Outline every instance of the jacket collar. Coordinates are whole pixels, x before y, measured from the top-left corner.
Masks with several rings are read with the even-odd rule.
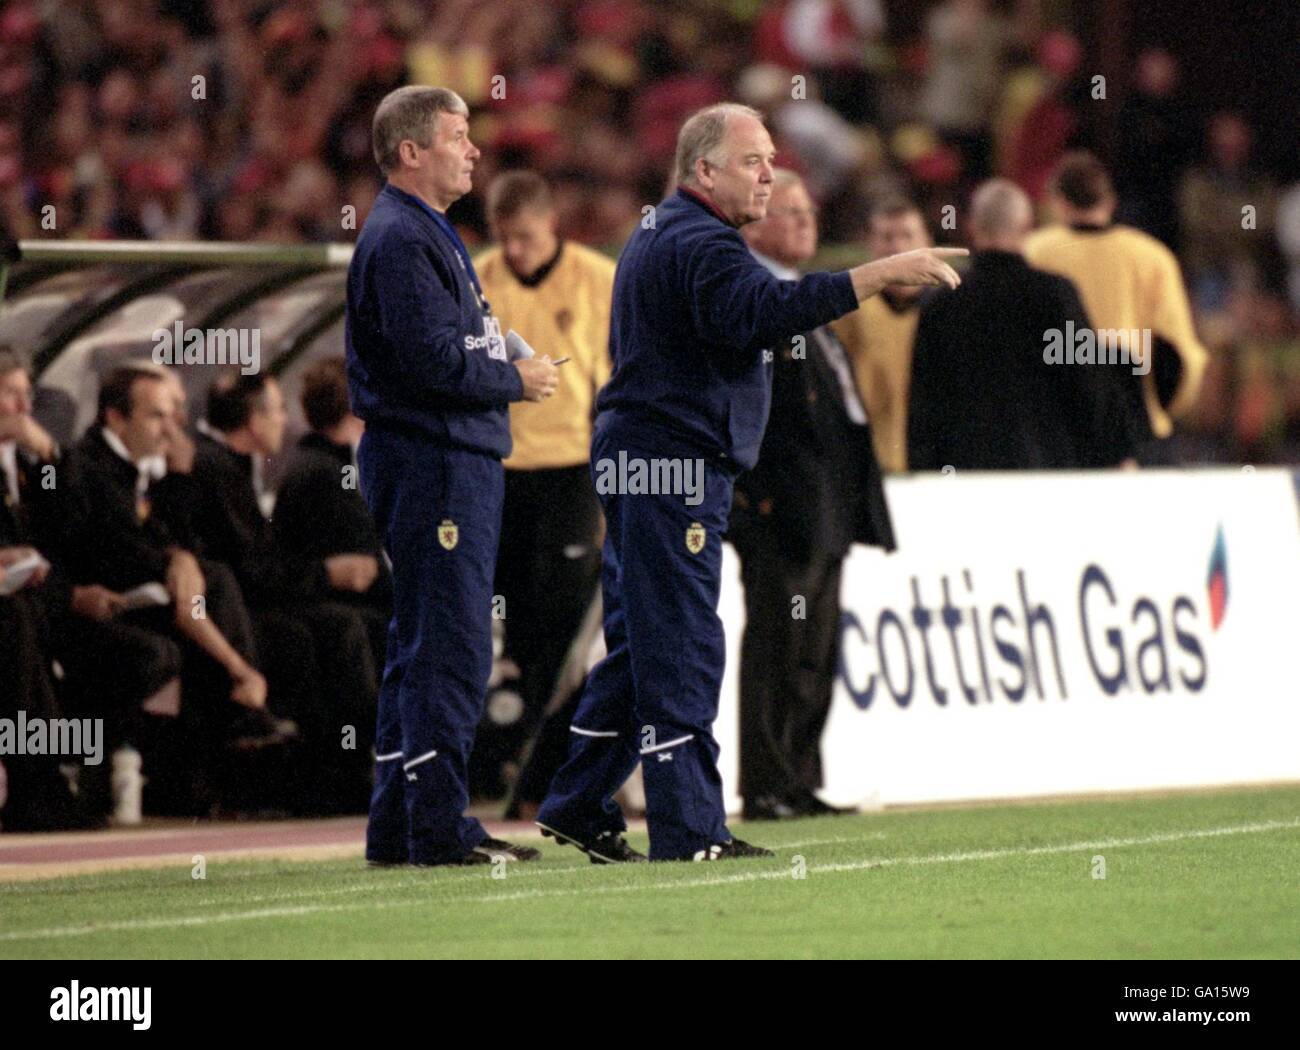
[[[317,451],[328,455],[346,465],[351,465],[354,461],[353,448],[349,445],[335,442],[323,434],[316,432],[309,432],[300,439],[299,447],[304,450]]]
[[[713,201],[705,194],[691,187],[685,186],[678,186],[677,195],[689,200],[704,208],[725,224],[734,228],[734,224],[721,212]]]

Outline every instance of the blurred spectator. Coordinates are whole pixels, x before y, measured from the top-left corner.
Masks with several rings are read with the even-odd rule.
[[[1173,433],[1173,419],[1187,412],[1197,397],[1208,354],[1197,336],[1177,260],[1169,249],[1146,233],[1112,222],[1118,202],[1107,170],[1092,153],[1078,152],[1066,155],[1053,179],[1052,203],[1062,222],[1033,233],[1024,251],[1031,264],[1072,279],[1097,329],[1126,333],[1150,343],[1151,362],[1143,362],[1146,372],[1128,379],[1132,433],[1141,443],[1138,456],[1146,462],[1161,462],[1171,450],[1158,444]],[[1130,353],[1137,355],[1140,348],[1129,346]]]
[[[923,304],[915,342],[908,430],[909,464],[913,470],[1077,469],[1118,465],[1133,453],[1130,432],[1122,420],[1126,408],[1118,383],[1119,364],[1050,362],[1045,351],[1052,332],[1065,339],[1092,326],[1071,281],[1031,268],[1022,253],[1033,219],[1032,202],[1009,180],[995,179],[979,187],[971,201],[972,268],[956,291],[941,290]]]
[[[909,286],[892,286],[861,303],[858,309],[833,323],[832,328],[848,353],[872,427],[876,456],[884,472],[901,472],[907,469],[907,407],[909,398],[913,347],[923,289]],[[915,204],[901,197],[883,197],[872,204],[868,219],[866,244],[872,258],[879,258],[930,245],[931,240],[922,215]]]
[[[1277,220],[1277,236],[1279,248],[1288,262],[1287,289],[1293,313],[1300,315],[1300,181],[1289,188],[1279,202]]]
[[[1039,44],[1039,64],[1043,75],[1038,98],[1024,115],[1012,138],[1007,173],[1036,203],[1043,197],[1052,173],[1067,147],[1078,142],[1081,97],[1086,98],[1087,81],[1077,76],[1082,56],[1082,49],[1074,36],[1061,30],[1045,33]]]
[[[1178,192],[1184,261],[1193,298],[1201,309],[1222,309],[1230,292],[1236,289],[1257,289],[1263,286],[1267,253],[1272,249],[1277,196],[1275,184],[1256,169],[1252,161],[1253,131],[1240,115],[1221,111],[1209,121],[1207,140],[1207,161],[1196,165],[1184,175]]]
[[[1177,249],[1180,213],[1189,225],[1185,267],[1202,328],[1216,346],[1238,339],[1239,295],[1277,289],[1287,278],[1274,242],[1272,184],[1249,160],[1250,127],[1237,117],[1213,121],[1209,159],[1188,171],[1203,145],[1192,130],[1200,119],[1179,79],[1191,62],[1186,29],[1166,28],[1169,43],[1122,53],[1127,41],[1099,7],[1037,0],[928,0],[917,8],[875,0],[774,0],[763,4],[589,0],[540,5],[528,0],[444,0],[426,10],[405,0],[352,0],[348,3],[139,0],[115,2],[12,0],[0,10],[0,225],[22,238],[189,238],[293,243],[355,239],[381,184],[370,153],[370,118],[379,99],[404,82],[447,83],[472,105],[472,135],[484,148],[480,186],[505,169],[529,167],[551,182],[560,237],[616,248],[663,191],[678,126],[686,114],[711,101],[741,95],[769,111],[780,162],[805,174],[829,242],[849,240],[863,219],[865,196],[876,179],[898,180],[940,234],[939,214],[991,166],[1037,194],[1063,149],[1106,144],[1119,190],[1120,218]],[[488,233],[482,194],[470,194],[450,212],[468,244],[482,244]],[[1259,78],[1250,119],[1293,123],[1294,99],[1273,96]],[[1108,100],[1092,99],[1087,89],[1100,66],[1131,69],[1131,85],[1110,77]],[[1205,82],[1195,92],[1213,106],[1232,101],[1239,84]],[[1253,229],[1241,222],[1246,204],[1254,206]]]
[[[989,173],[991,161],[988,126],[1001,78],[1003,56],[1008,40],[1008,29],[985,0],[947,0],[929,11],[926,30],[929,50],[929,67],[923,98],[924,116],[947,142],[961,150],[964,176],[968,181],[981,179]]]
[[[1178,61],[1164,49],[1150,48],[1138,56],[1134,89],[1121,108],[1118,120],[1115,159],[1115,182],[1120,201],[1118,219],[1150,234],[1172,249],[1178,249],[1177,187],[1181,176],[1190,162],[1196,145],[1192,131],[1196,119],[1180,91]]]

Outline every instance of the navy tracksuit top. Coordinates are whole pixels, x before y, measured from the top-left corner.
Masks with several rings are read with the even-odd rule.
[[[345,330],[348,378],[353,411],[370,426],[391,425],[420,432],[438,444],[505,458],[511,451],[508,403],[524,397],[519,371],[507,361],[499,324],[479,292],[470,261],[424,202],[388,184],[379,194],[359,236],[348,272]]]
[[[680,189],[654,209],[653,224],[638,227],[623,250],[615,274],[610,335],[613,374],[597,399],[597,428],[611,447],[631,447],[673,457],[714,459],[732,474],[755,466],[770,406],[772,367],[762,351],[796,335],[823,326],[859,306],[848,272],[810,274],[797,281],[781,281],[753,257],[741,235],[707,200],[688,189]]]

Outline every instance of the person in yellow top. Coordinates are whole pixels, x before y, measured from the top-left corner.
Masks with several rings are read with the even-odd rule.
[[[544,402],[511,405],[510,420],[513,452],[505,462],[505,497],[495,591],[504,601],[505,651],[519,666],[524,707],[522,732],[529,736],[540,724],[568,648],[595,593],[599,576],[601,515],[589,469],[595,396],[610,375],[608,342],[615,262],[594,250],[557,237],[557,213],[548,184],[536,173],[521,170],[503,173],[488,187],[487,216],[495,245],[474,259],[484,294],[505,331],[512,329],[539,353],[561,362],[556,395]],[[552,747],[548,732],[539,739],[512,794],[511,816],[543,799],[552,772],[565,758],[569,736],[567,718]]]
[[[1140,230],[1111,222],[1118,202],[1108,171],[1094,155],[1080,150],[1064,156],[1052,180],[1051,202],[1062,222],[1033,232],[1023,249],[1031,265],[1069,278],[1076,284],[1091,322],[1099,330],[1137,333],[1138,362],[1133,370],[1136,435],[1157,438],[1138,454],[1142,462],[1161,462],[1166,458],[1158,444],[1173,433],[1173,419],[1190,410],[1197,396],[1209,357],[1195,332],[1190,305],[1176,257],[1164,244]],[[1149,346],[1152,360],[1145,360],[1144,349]]]
[[[907,416],[913,344],[918,322],[922,287],[888,286],[879,294],[862,301],[858,309],[835,321],[831,326],[851,360],[858,387],[872,425],[876,456],[883,472],[892,473],[907,471]],[[892,196],[879,199],[869,207],[866,244],[872,258],[880,258],[932,244],[923,216],[915,204],[903,197]]]

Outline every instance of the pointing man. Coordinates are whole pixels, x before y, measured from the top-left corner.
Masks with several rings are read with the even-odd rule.
[[[484,298],[468,253],[444,212],[470,189],[474,162],[481,154],[468,138],[467,107],[455,92],[409,85],[382,99],[373,122],[373,153],[387,180],[360,235],[348,275],[346,327],[348,375],[354,412],[368,424],[358,451],[361,487],[393,566],[394,605],[376,731],[376,784],[371,804],[366,853],[371,864],[457,865],[490,863],[494,855],[535,860],[539,851],[493,840],[478,821],[465,816],[468,761],[492,663],[491,604],[503,498],[502,458],[510,453],[508,403],[550,397],[557,384],[556,370],[547,357],[508,364],[499,324]]]
[[[959,284],[943,256],[965,254],[963,249],[923,249],[869,263],[845,272],[780,281],[752,256],[737,229],[766,215],[776,151],[757,111],[728,103],[708,107],[689,118],[679,133],[676,161],[677,192],[657,206],[627,243],[616,270],[610,341],[613,375],[599,396],[591,462],[608,524],[602,571],[607,657],[593,670],[572,726],[570,753],[537,817],[544,832],[581,848],[597,863],[642,860],[621,838],[626,825],[612,797],[639,761],[643,764],[652,860],[702,860],[771,855],[732,838],[725,824],[717,745],[712,735],[724,662],[724,632],[716,611],[720,588],[721,538],[726,529],[735,475],[756,462],[771,396],[771,346],[842,316],[888,284]],[[677,486],[687,492],[645,493],[632,484],[605,486],[612,463],[647,461],[661,475],[703,477],[703,485]]]

